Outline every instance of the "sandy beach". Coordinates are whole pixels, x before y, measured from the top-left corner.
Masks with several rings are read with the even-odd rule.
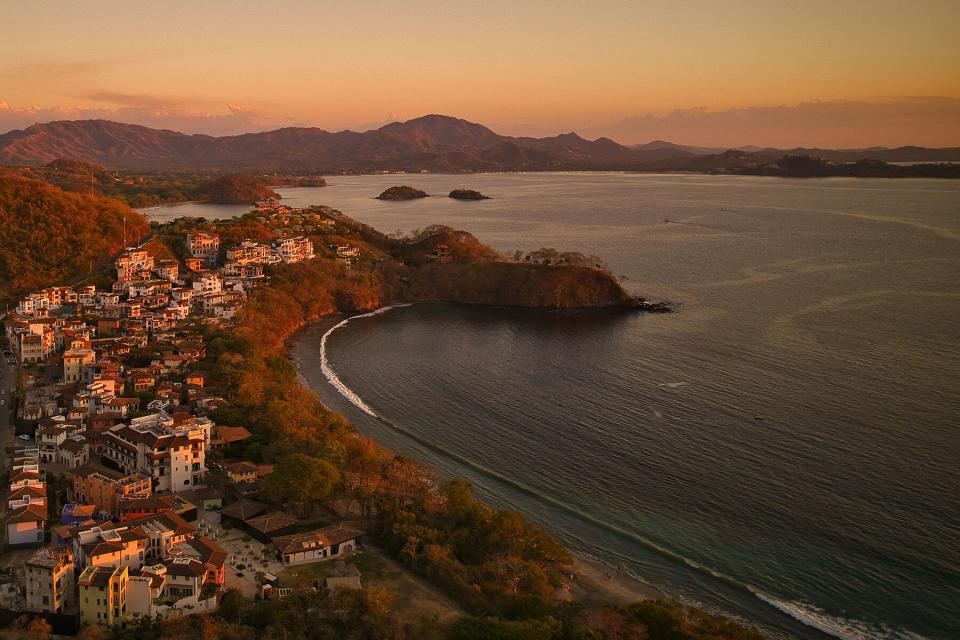
[[[629,575],[598,562],[575,556],[572,571],[573,578],[569,581],[570,587],[568,598],[585,604],[611,604],[626,605],[640,600],[659,599],[667,596],[661,590]]]

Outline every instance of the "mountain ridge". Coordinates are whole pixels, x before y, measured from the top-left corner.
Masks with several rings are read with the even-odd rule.
[[[603,136],[592,141],[572,132],[541,138],[504,136],[481,124],[441,114],[429,114],[408,121],[393,122],[374,130],[332,132],[316,127],[286,127],[270,131],[217,137],[104,120],[64,120],[38,124],[0,134],[0,164],[37,166],[62,158],[91,162],[118,170],[229,170],[342,172],[392,170],[456,172],[511,170],[648,170],[659,162],[682,166],[683,161],[723,153],[723,148],[689,146],[658,140],[640,145],[625,146]],[[948,161],[960,159],[959,148],[931,149],[913,146],[856,150],[807,148],[787,149],[741,147],[739,151],[761,159],[788,154],[810,154],[840,163],[868,158],[890,162]]]

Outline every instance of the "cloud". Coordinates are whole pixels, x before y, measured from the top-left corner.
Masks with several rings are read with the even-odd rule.
[[[627,144],[663,139],[685,144],[732,147],[746,145],[792,147],[796,146],[847,147],[918,145],[929,146],[960,146],[960,98],[936,96],[912,97],[880,98],[869,101],[814,101],[791,105],[757,106],[719,110],[700,108],[674,110],[663,114],[650,113],[625,119],[611,126],[585,128],[584,133],[592,137],[606,136]]]
[[[109,104],[106,106],[93,106],[82,104],[41,107],[34,105],[13,107],[0,98],[0,132],[29,127],[33,124],[68,119],[105,119],[138,124],[154,128],[168,129],[189,133],[203,133],[211,135],[231,135],[241,133],[266,130],[292,124],[289,119],[275,118],[262,111],[235,104],[225,105],[223,109],[210,111],[193,109],[181,105],[177,99],[139,94],[126,94],[102,91],[84,93],[83,98],[96,102]]]

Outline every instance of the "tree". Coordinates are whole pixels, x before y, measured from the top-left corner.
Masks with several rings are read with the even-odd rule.
[[[273,472],[264,479],[263,496],[274,503],[290,503],[305,505],[313,502],[330,500],[341,483],[341,473],[328,461],[301,453],[294,453],[283,458],[275,467]]]
[[[99,625],[84,625],[77,635],[75,640],[105,640],[106,634],[103,627]]]
[[[409,536],[407,540],[400,552],[402,556],[408,559],[412,568],[415,570],[419,547],[421,542],[419,538],[415,536]]]
[[[26,626],[26,630],[32,637],[41,638],[49,638],[53,630],[51,624],[44,619],[39,617],[34,619]]]

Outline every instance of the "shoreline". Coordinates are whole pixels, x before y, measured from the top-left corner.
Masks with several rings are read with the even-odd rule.
[[[655,600],[669,597],[667,593],[653,585],[618,569],[611,568],[597,559],[571,551],[574,561],[571,567],[568,593],[569,599],[587,605],[601,606],[606,604],[627,605],[644,600]]]
[[[567,577],[566,584],[561,590],[560,599],[578,602],[590,606],[616,605],[622,606],[645,600],[656,600],[670,597],[666,592],[643,579],[606,564],[598,559],[567,548],[574,560],[564,573]],[[382,310],[394,305],[384,305],[372,311],[362,311],[354,313],[336,312],[320,316],[303,323],[284,340],[285,357],[294,367],[298,384],[313,395],[328,411],[336,412],[325,404],[318,394],[311,386],[301,367],[301,363],[294,355],[293,343],[306,331],[321,323],[329,323],[331,328],[343,321],[357,316]]]
[[[135,209],[134,210],[141,213],[154,210],[189,204],[215,204],[204,201],[191,201],[180,201],[161,204]]]

